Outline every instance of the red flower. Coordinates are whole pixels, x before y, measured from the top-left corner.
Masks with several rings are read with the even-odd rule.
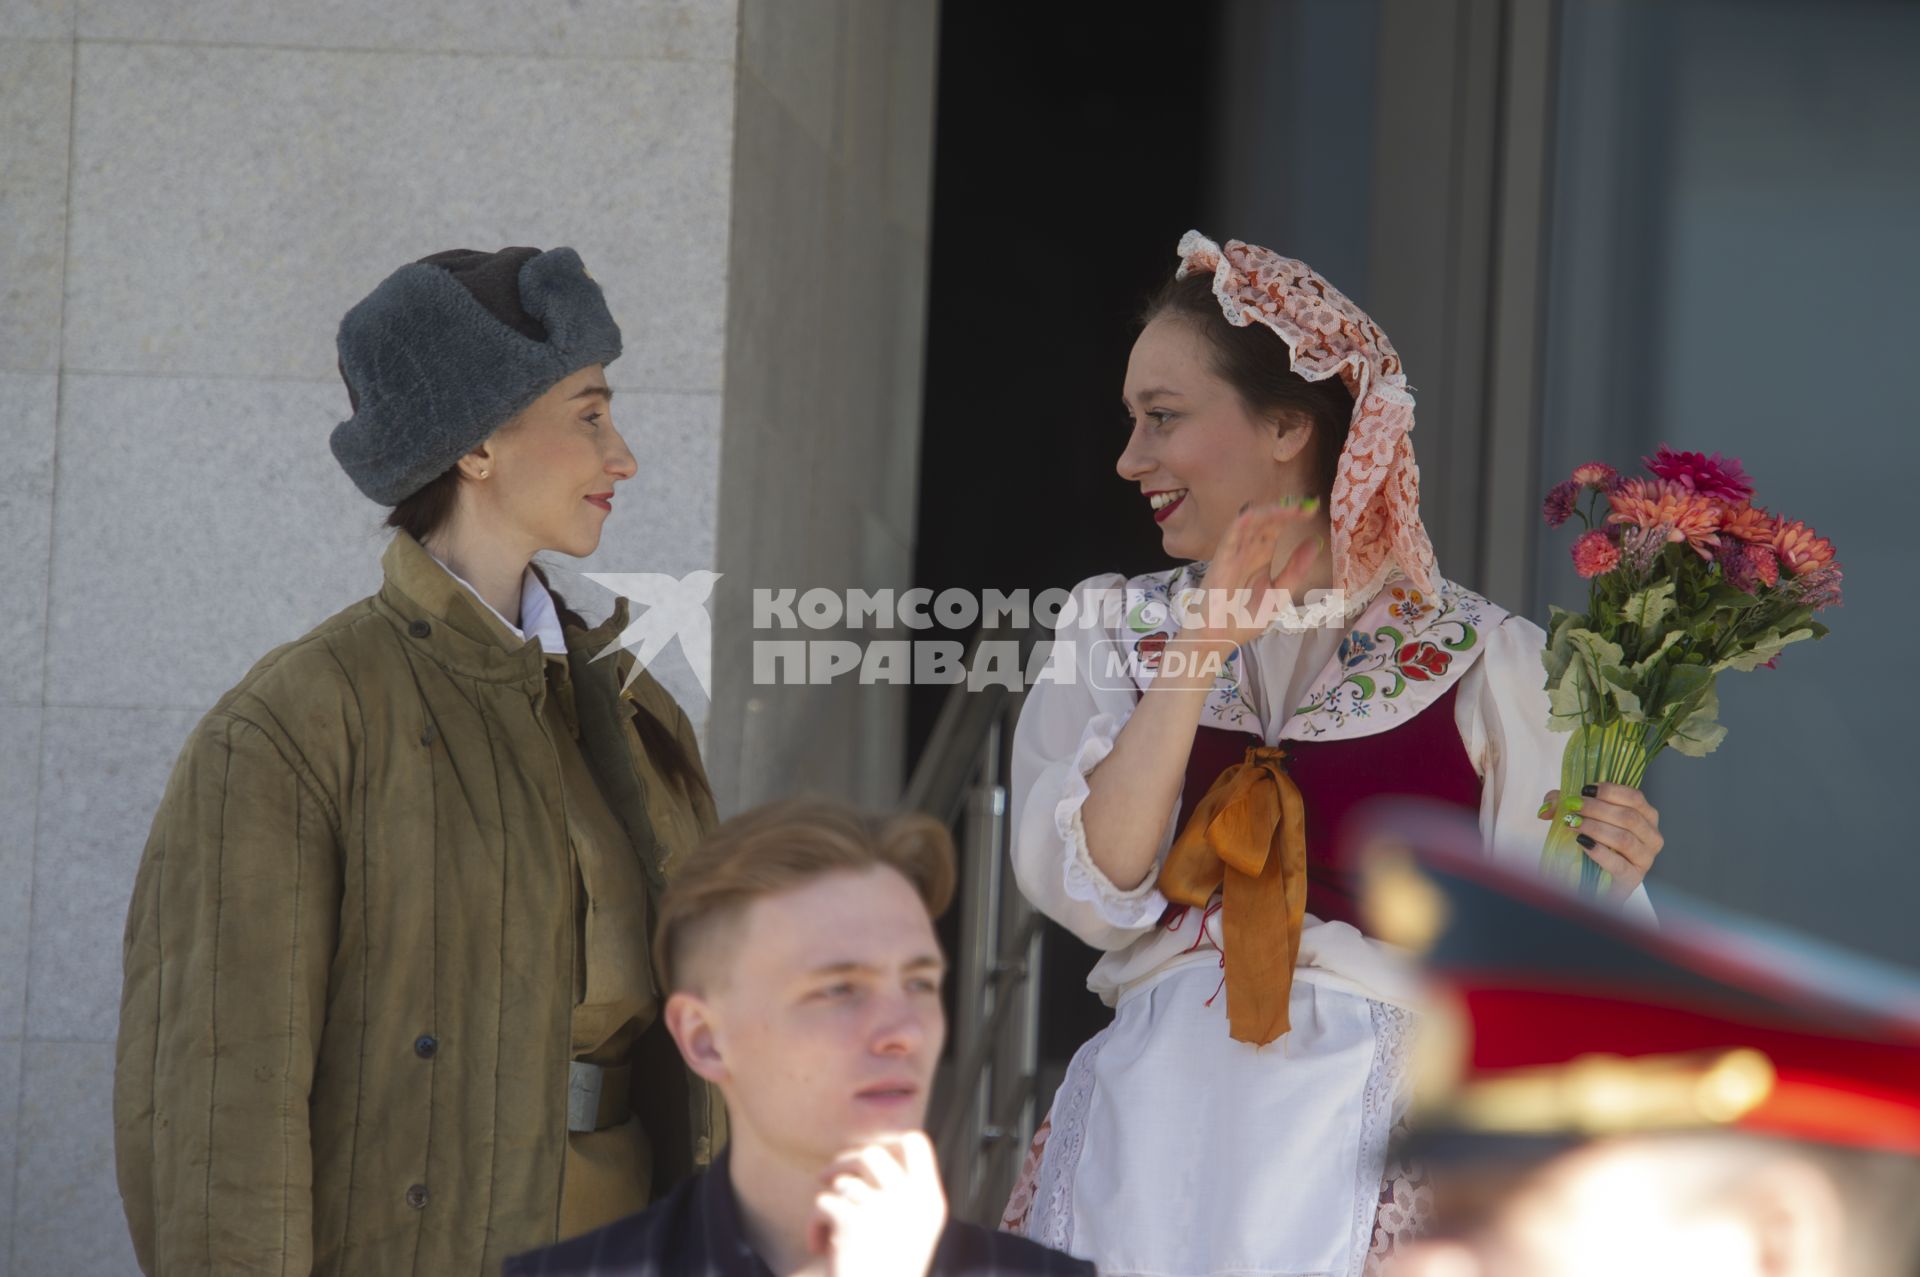
[[[1157,632],[1143,637],[1136,646],[1136,654],[1141,668],[1151,672],[1156,671],[1169,638],[1167,632]]]
[[[1736,588],[1748,593],[1757,593],[1761,586],[1772,588],[1777,585],[1779,578],[1778,562],[1772,550],[1767,546],[1746,544],[1736,540],[1723,540],[1716,552],[1716,558],[1721,566],[1724,579]]]
[[[1574,511],[1576,499],[1581,489],[1579,484],[1569,480],[1558,484],[1548,492],[1543,504],[1543,515],[1548,525],[1556,528],[1565,523]]]
[[[1612,571],[1619,566],[1622,557],[1620,548],[1606,531],[1596,529],[1585,534],[1576,540],[1572,548],[1572,556],[1578,574],[1583,578],[1590,578]]]
[[[1404,644],[1396,655],[1401,674],[1411,681],[1424,681],[1444,675],[1451,662],[1451,655],[1436,647],[1431,641]]]
[[[1603,462],[1591,461],[1575,468],[1570,481],[1577,486],[1605,491],[1610,491],[1619,481],[1618,472],[1612,467]]]
[[[1663,443],[1653,457],[1642,459],[1649,470],[1657,477],[1676,483],[1685,489],[1731,505],[1747,503],[1753,495],[1753,486],[1737,458],[1724,458],[1717,452],[1709,456],[1692,452],[1676,452]]]

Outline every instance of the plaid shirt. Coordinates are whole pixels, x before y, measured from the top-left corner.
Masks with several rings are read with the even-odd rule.
[[[646,1210],[580,1237],[508,1260],[502,1277],[772,1277],[770,1270],[745,1240],[723,1153],[710,1170],[682,1183],[670,1195]],[[948,1221],[936,1250],[927,1277],[1094,1277],[1094,1266],[1008,1233],[996,1232],[958,1221]]]

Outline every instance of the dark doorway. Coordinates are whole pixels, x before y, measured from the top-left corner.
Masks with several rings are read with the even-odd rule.
[[[1169,562],[1139,493],[1113,471],[1127,432],[1119,394],[1137,310],[1172,268],[1180,234],[1204,223],[1222,5],[1212,2],[1165,6],[1002,5],[962,0],[942,5],[924,412],[915,583],[922,587],[1042,591],[1107,571],[1141,572]],[[1111,1014],[1083,986],[1097,953],[1049,923],[1043,980],[1042,1074],[1052,1075]],[[915,687],[908,736],[916,759],[948,688]]]

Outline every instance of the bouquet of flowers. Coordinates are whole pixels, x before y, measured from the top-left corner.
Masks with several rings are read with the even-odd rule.
[[[1543,503],[1546,522],[1556,528],[1578,516],[1585,530],[1571,548],[1576,571],[1590,583],[1585,612],[1552,608],[1544,657],[1553,728],[1573,733],[1563,754],[1560,797],[1541,862],[1546,875],[1593,895],[1605,889],[1610,879],[1577,845],[1568,806],[1586,784],[1605,781],[1639,788],[1648,762],[1668,746],[1692,757],[1706,755],[1723,739],[1715,683],[1723,671],[1771,668],[1786,645],[1829,632],[1814,614],[1840,603],[1842,573],[1831,543],[1800,521],[1769,513],[1753,503],[1753,488],[1738,459],[1674,451],[1664,445],[1645,462],[1649,476],[1624,478],[1605,463],[1588,462],[1551,490]]]

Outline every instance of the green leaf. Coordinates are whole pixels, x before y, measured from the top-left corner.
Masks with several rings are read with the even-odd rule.
[[[1585,615],[1551,607],[1548,640],[1542,651],[1542,663],[1547,673],[1549,688],[1563,676],[1572,658],[1573,649],[1566,636],[1585,625]]]
[[[1651,713],[1662,717],[1677,711],[1683,718],[1695,710],[1704,700],[1703,694],[1711,688],[1715,680],[1715,673],[1703,665],[1677,665],[1669,672],[1658,696],[1659,703],[1649,708]]]
[[[1582,708],[1583,700],[1590,704],[1593,698],[1590,692],[1582,697],[1583,677],[1578,669],[1570,667],[1548,687],[1550,710],[1549,728],[1553,730],[1566,731],[1578,727],[1583,721]]]
[[[1602,669],[1622,666],[1623,655],[1621,647],[1590,629],[1567,626],[1555,636],[1555,653],[1542,656],[1552,671],[1556,662],[1560,669],[1550,680],[1548,689],[1553,719],[1550,725],[1562,730],[1561,719],[1568,728],[1582,721],[1582,700],[1590,712],[1597,712],[1606,703],[1617,703],[1617,689],[1605,679]]]
[[[1727,729],[1718,722],[1718,696],[1710,684],[1705,690],[1696,709],[1677,725],[1667,743],[1677,751],[1687,756],[1702,757],[1714,751],[1725,737]]]
[[[1759,606],[1763,601],[1760,596],[1748,593],[1724,582],[1716,582],[1707,593],[1706,600],[1709,606],[1717,609],[1721,608],[1737,611]]]
[[[1610,686],[1611,694],[1623,718],[1636,722],[1644,721],[1644,716],[1638,682],[1632,674],[1617,666],[1604,666],[1600,672]]]
[[[1720,662],[1714,667],[1716,671],[1723,669],[1750,671],[1772,659],[1791,643],[1814,637],[1812,627],[1805,627],[1784,634],[1775,629],[1757,640],[1748,650],[1736,653]]]
[[[1624,654],[1620,645],[1589,629],[1569,629],[1566,634],[1566,640],[1578,660],[1584,663],[1591,681],[1598,682],[1600,669],[1610,665],[1619,666],[1624,665]]]
[[[1667,630],[1659,645],[1653,652],[1631,667],[1632,673],[1643,680],[1672,648],[1685,637],[1681,630]],[[1705,661],[1697,653],[1678,658],[1682,661],[1689,660]]]
[[[1674,609],[1675,581],[1666,580],[1651,585],[1628,599],[1621,608],[1622,620],[1647,632],[1655,627]]]

